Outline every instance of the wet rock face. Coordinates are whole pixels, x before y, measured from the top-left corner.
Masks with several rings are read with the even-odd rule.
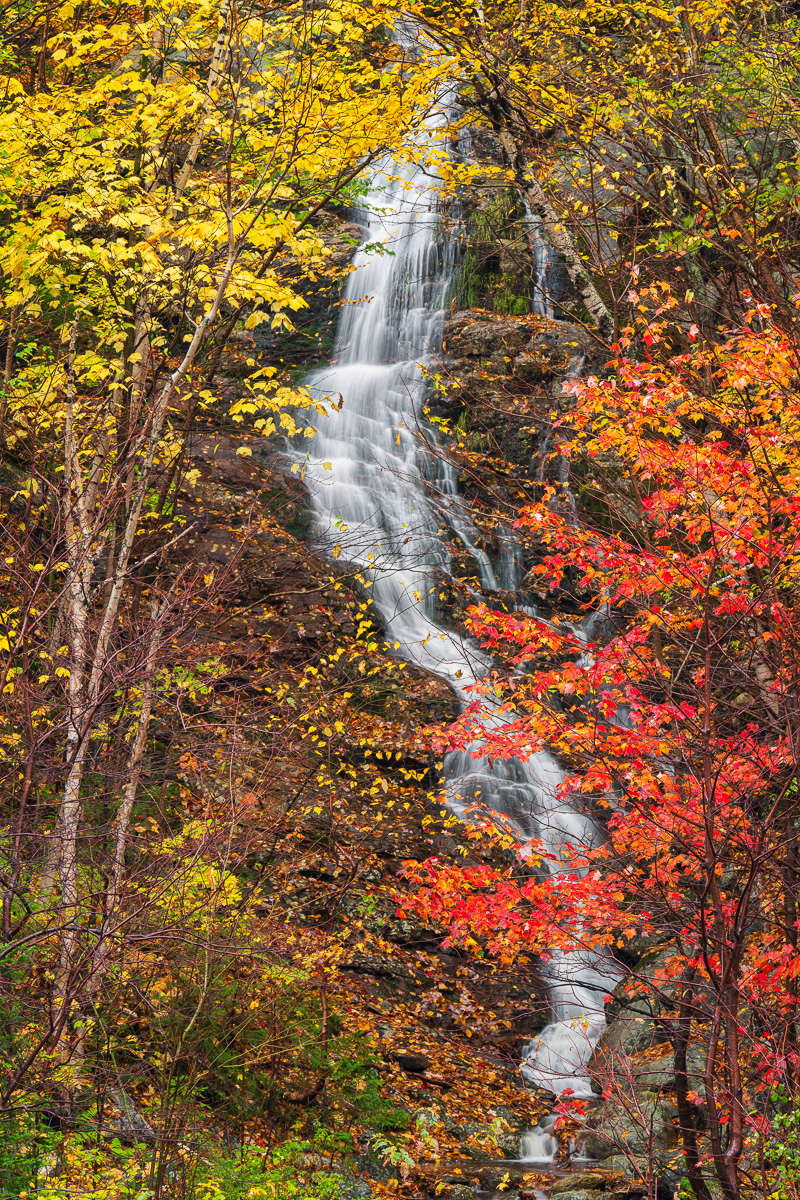
[[[584,1152],[599,1159],[606,1159],[621,1153],[630,1153],[636,1156],[663,1158],[676,1148],[678,1141],[676,1125],[677,1108],[672,1101],[653,1092],[639,1091],[627,1111],[623,1104],[610,1099],[604,1102],[592,1115],[597,1127],[584,1142]]]
[[[655,1167],[659,1181],[659,1195],[669,1196],[680,1181],[682,1156],[679,1151],[678,1112],[674,1096],[676,1085],[673,1047],[667,1038],[660,1020],[675,985],[661,978],[672,954],[668,948],[653,947],[637,961],[631,975],[618,985],[610,1007],[610,1024],[598,1042],[588,1068],[596,1093],[605,1092],[605,1099],[589,1112],[588,1130],[581,1139],[582,1152],[609,1165],[622,1160],[625,1171],[637,1165],[642,1174]],[[701,1090],[705,1057],[699,1047],[688,1047],[687,1062],[690,1089]],[[648,984],[658,976],[658,987]]]
[[[269,362],[279,367],[288,364],[310,368],[326,363],[333,351],[339,312],[338,306],[342,278],[346,275],[355,248],[364,237],[364,228],[357,224],[343,223],[328,214],[323,214],[317,230],[327,250],[313,276],[297,281],[298,290],[306,305],[292,313],[292,331],[273,330],[269,322],[262,323],[254,332],[253,338],[262,362]]]
[[[500,350],[510,354],[521,350],[530,338],[528,323],[514,318],[500,318],[468,311],[456,313],[445,325],[445,349],[452,358],[489,358]]]
[[[512,374],[527,382],[538,382],[558,376],[562,378],[577,374],[591,349],[587,336],[577,325],[536,316],[514,317],[498,317],[488,313],[468,311],[455,313],[445,325],[444,350],[456,368],[473,368],[475,360],[504,374]]]
[[[647,951],[635,964],[632,977],[621,982],[609,1007],[609,1025],[597,1043],[589,1067],[595,1092],[599,1094],[617,1079],[635,1092],[673,1093],[676,1087],[674,1049],[660,1020],[668,999],[674,992],[674,984],[660,979],[657,990],[647,985],[648,978],[664,970],[671,957],[671,950],[656,947]],[[689,1046],[687,1052],[687,1076],[690,1090],[701,1090],[705,1067],[705,1055],[701,1047]]]
[[[503,561],[502,523],[508,530],[516,519],[521,504],[539,499],[544,475],[549,479],[554,467],[542,457],[555,410],[572,402],[563,385],[593,360],[594,348],[586,333],[575,324],[534,315],[502,316],[479,310],[454,312],[446,321],[443,344],[442,387],[431,392],[427,402],[436,416],[449,422],[447,452],[460,467],[460,490],[482,531],[488,532],[486,547],[498,563]],[[459,547],[451,548],[455,577],[468,577],[471,564],[458,562]],[[499,589],[510,588],[511,574],[500,570]],[[528,563],[512,585],[518,587]],[[507,600],[513,607],[516,597],[510,592]],[[447,597],[450,611],[454,608],[454,597]]]

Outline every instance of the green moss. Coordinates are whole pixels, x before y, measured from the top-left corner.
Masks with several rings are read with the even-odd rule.
[[[482,308],[504,315],[524,315],[530,311],[532,298],[531,281],[523,272],[505,273],[501,270],[499,250],[494,250],[499,240],[513,239],[519,228],[522,217],[516,196],[508,191],[491,198],[484,206],[473,211],[468,218],[469,245],[461,264],[457,297],[458,307],[469,309]]]

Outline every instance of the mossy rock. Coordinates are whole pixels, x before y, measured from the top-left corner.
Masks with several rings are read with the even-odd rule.
[[[589,1191],[594,1192],[605,1189],[609,1183],[609,1177],[603,1173],[591,1171],[585,1171],[566,1176],[558,1181],[552,1189],[551,1196],[559,1196],[577,1191]]]
[[[581,1189],[583,1190],[566,1191],[558,1193],[558,1200],[597,1200],[598,1194],[597,1190]]]

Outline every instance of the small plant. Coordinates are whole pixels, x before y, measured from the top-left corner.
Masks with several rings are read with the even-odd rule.
[[[773,1101],[777,1110],[772,1120],[772,1126],[767,1144],[767,1156],[774,1174],[771,1200],[798,1200],[800,1196],[800,1107],[784,1087],[779,1087],[773,1095]]]
[[[405,1180],[415,1164],[415,1160],[405,1147],[398,1145],[386,1138],[380,1137],[373,1140],[373,1149],[383,1162],[398,1169],[402,1179]]]
[[[57,1150],[56,1134],[42,1126],[36,1116],[28,1114],[7,1114],[0,1123],[0,1196],[16,1196],[28,1191],[35,1191],[51,1159],[55,1161]]]
[[[416,1163],[422,1160],[439,1160],[439,1142],[433,1133],[442,1123],[441,1113],[436,1108],[423,1108],[414,1113],[414,1129],[410,1132],[406,1145],[400,1145],[386,1138],[375,1138],[372,1144],[374,1150],[386,1164],[396,1167],[399,1171],[401,1178],[405,1180]]]

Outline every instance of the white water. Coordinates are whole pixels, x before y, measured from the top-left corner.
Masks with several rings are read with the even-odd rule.
[[[435,450],[436,439],[422,412],[426,386],[423,368],[440,352],[445,303],[458,256],[456,238],[442,236],[434,187],[420,169],[392,164],[393,181],[377,172],[368,200],[369,222],[364,245],[385,244],[387,253],[358,250],[347,286],[333,363],[308,381],[315,393],[343,397],[340,411],[316,422],[316,435],[304,460],[312,498],[316,535],[326,546],[341,545],[341,560],[360,570],[384,625],[387,640],[406,659],[448,681],[464,703],[471,698],[469,688],[491,665],[484,653],[437,622],[432,597],[435,569],[449,566],[439,531],[448,524],[474,556],[485,589],[499,586],[489,557],[476,545],[478,533],[458,499],[457,472],[443,457],[425,450],[424,441]],[[455,812],[476,801],[508,817],[524,838],[539,837],[552,856],[551,869],[557,869],[560,847],[587,845],[595,835],[592,821],[557,796],[564,772],[549,753],[535,753],[526,761],[489,762],[476,744],[445,759],[446,792]],[[547,974],[554,1021],[526,1047],[522,1069],[529,1079],[560,1095],[567,1087],[580,1096],[591,1092],[585,1065],[604,1026],[603,997],[614,982],[588,954],[554,955]],[[522,1152],[531,1158],[551,1158],[556,1143],[545,1127],[530,1133]],[[508,534],[501,557],[501,581],[507,586],[518,585],[518,551]],[[542,250],[543,274],[550,257]]]
[[[525,218],[526,232],[531,255],[533,271],[533,312],[550,318],[554,317],[553,306],[550,298],[549,277],[557,262],[557,257],[550,243],[545,236],[542,223],[530,207],[527,199],[523,194],[522,199],[525,210]]]

